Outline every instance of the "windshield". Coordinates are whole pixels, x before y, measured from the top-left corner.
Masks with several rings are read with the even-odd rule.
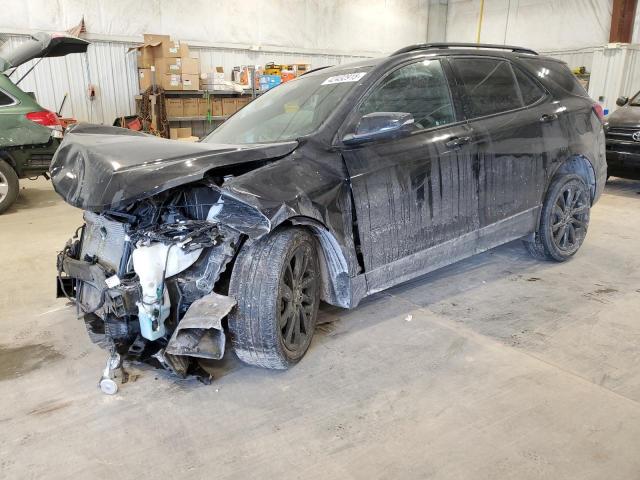
[[[371,67],[350,67],[340,71],[333,69],[329,72],[303,76],[282,84],[250,103],[206,137],[202,142],[233,144],[262,143],[292,140],[311,133],[318,129],[333,111],[341,100],[358,82]]]
[[[640,106],[640,92],[639,92],[631,99],[630,104],[632,106]]]

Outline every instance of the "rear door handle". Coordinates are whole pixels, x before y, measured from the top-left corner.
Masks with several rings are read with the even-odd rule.
[[[539,121],[543,123],[546,123],[551,122],[558,119],[558,114],[554,113],[550,114],[544,114],[540,117]]]
[[[464,145],[470,143],[472,137],[468,136],[463,136],[465,137],[453,137],[448,141],[444,144],[449,148],[459,148]]]

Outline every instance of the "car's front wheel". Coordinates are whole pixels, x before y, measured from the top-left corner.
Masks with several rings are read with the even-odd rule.
[[[584,241],[587,231],[589,222],[591,199],[589,189],[580,176],[571,174],[562,176],[554,180],[549,188],[542,210],[539,227],[535,235],[534,240],[525,242],[526,247],[533,256],[541,259],[545,258],[561,262],[566,260],[576,253]]]
[[[319,304],[320,274],[316,241],[307,231],[299,228],[285,228],[241,250],[234,266],[229,287],[229,295],[237,299],[237,305],[229,317],[229,329],[235,354],[245,363],[272,369],[285,369],[298,362],[307,351],[314,333]]]
[[[0,213],[4,212],[9,206],[13,204],[17,197],[19,192],[19,182],[17,174],[9,164],[0,158]]]

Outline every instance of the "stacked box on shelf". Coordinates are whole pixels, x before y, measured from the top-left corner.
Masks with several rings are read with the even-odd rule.
[[[222,98],[222,115],[228,116],[233,114],[237,111],[237,107],[236,98],[231,97],[229,98]]]
[[[165,102],[166,110],[167,117],[180,117],[184,116],[184,107],[183,100],[178,98],[165,98]]]
[[[202,72],[200,76],[200,82],[202,89],[208,91],[228,89],[225,83],[224,74],[224,70],[222,66],[218,66],[207,72]]]
[[[199,115],[199,106],[198,108],[199,98],[184,98],[183,101],[183,116],[188,117],[194,117]]]
[[[155,82],[167,90],[199,90],[199,59],[190,57],[187,43],[172,40],[166,35],[145,34],[143,44],[135,48],[138,62],[140,87],[143,91],[152,84],[153,76],[155,71]]]
[[[212,116],[222,116],[222,99],[211,96],[207,97],[198,99],[198,115],[204,117],[208,116],[209,112]]]

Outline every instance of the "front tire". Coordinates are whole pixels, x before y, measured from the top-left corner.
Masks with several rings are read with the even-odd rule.
[[[578,175],[571,174],[559,177],[553,181],[548,191],[542,210],[539,228],[534,237],[534,242],[525,242],[530,253],[536,258],[545,258],[561,262],[565,261],[576,253],[584,241],[587,232],[589,221],[591,200],[589,188]]]
[[[0,158],[0,214],[2,213],[14,203],[19,193],[19,182],[17,174],[9,164]]]
[[[237,356],[247,364],[273,369],[286,369],[298,362],[306,353],[314,333],[319,305],[320,273],[316,242],[310,234],[299,228],[287,228],[278,231],[254,244],[242,249],[236,260],[230,281],[229,294],[237,300],[237,306],[229,316],[229,328],[233,347]]]

